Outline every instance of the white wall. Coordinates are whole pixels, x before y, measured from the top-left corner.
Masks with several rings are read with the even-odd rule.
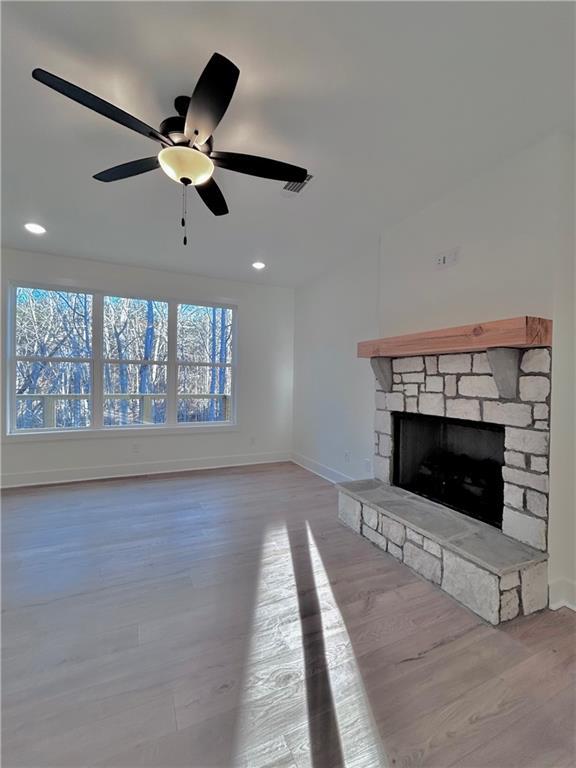
[[[385,336],[441,327],[529,314],[552,318],[554,273],[556,268],[558,243],[558,189],[560,166],[558,140],[554,137],[517,155],[461,187],[385,234],[382,251],[380,335]],[[433,262],[434,255],[456,247],[461,249],[459,264],[442,270],[437,269]]]
[[[3,482],[5,486],[177,470],[289,459],[292,436],[293,345],[294,341],[294,295],[292,289],[214,279],[165,271],[125,267],[93,261],[14,251],[4,251],[2,261],[3,289],[10,282],[28,281],[135,295],[156,294],[160,297],[200,303],[221,301],[238,305],[237,429],[196,431],[184,429],[155,434],[134,432],[110,435],[53,437],[9,436],[2,439]]]
[[[554,342],[552,408],[551,481],[549,543],[550,555],[551,601],[552,607],[568,605],[576,610],[576,353],[576,293],[575,188],[575,141],[565,140],[561,148],[562,173],[560,179],[560,242],[559,261],[555,276],[554,297]]]
[[[296,304],[294,460],[332,480],[372,476],[374,388],[372,374],[367,361],[356,359],[356,344],[360,339],[373,337],[377,334],[378,312],[378,238],[374,235],[371,248],[351,254],[347,266],[335,269],[329,276],[296,290]]]
[[[364,256],[351,255],[350,268],[296,291],[295,450],[306,456],[310,466],[317,465],[355,477],[367,476],[360,458],[372,443],[373,383],[366,361],[355,361],[354,341],[527,314],[554,318],[551,490],[550,507],[550,567],[552,604],[575,603],[574,594],[574,407],[574,273],[568,231],[573,215],[567,200],[569,181],[565,170],[571,167],[570,143],[557,136],[552,137],[523,151],[396,226],[382,236],[378,297],[373,286],[379,274],[369,253]],[[433,255],[455,247],[461,248],[460,263],[443,271],[435,269]],[[336,396],[321,400],[317,392],[302,391],[321,378],[324,390],[336,388]],[[339,318],[343,301],[354,309],[355,327],[349,331],[347,321]],[[356,455],[347,472],[340,455],[344,445],[351,445]],[[373,315],[373,307],[379,307],[377,319]]]

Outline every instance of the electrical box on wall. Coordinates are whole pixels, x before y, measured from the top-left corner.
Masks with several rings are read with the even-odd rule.
[[[434,257],[434,264],[436,268],[441,269],[446,268],[455,264],[459,261],[460,252],[460,248],[455,248],[448,251],[445,251],[439,254]]]

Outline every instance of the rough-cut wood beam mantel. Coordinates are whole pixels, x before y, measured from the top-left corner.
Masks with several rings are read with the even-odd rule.
[[[401,357],[425,354],[437,354],[482,351],[493,348],[522,348],[552,346],[552,321],[547,319],[527,316],[455,327],[359,342],[357,353],[358,357],[366,358],[377,357]]]

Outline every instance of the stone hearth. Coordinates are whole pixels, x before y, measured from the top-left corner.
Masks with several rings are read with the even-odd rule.
[[[401,489],[390,486],[378,480],[362,480],[339,484],[339,520],[442,589],[493,625],[546,607],[548,600],[546,554],[507,536],[491,526]]]

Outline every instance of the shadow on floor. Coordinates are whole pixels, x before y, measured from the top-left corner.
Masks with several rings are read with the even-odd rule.
[[[311,761],[314,768],[324,768],[327,764],[332,768],[343,768],[344,765],[332,690],[328,671],[320,605],[316,588],[308,540],[305,531],[297,533],[293,530],[288,532],[297,592],[300,620],[303,628],[302,641],[306,679],[306,694],[307,698]]]

